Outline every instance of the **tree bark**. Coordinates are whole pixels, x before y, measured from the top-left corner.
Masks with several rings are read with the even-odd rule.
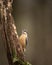
[[[5,1],[5,0],[3,1],[3,8],[2,8],[2,4],[1,4],[0,13],[1,15],[0,15],[0,24],[1,26],[0,27],[1,28],[0,30],[2,35],[3,43],[5,45],[5,50],[7,55],[7,59],[8,59],[9,65],[13,65],[16,64],[16,63],[13,63],[14,52],[17,55],[17,57],[19,57],[21,60],[24,60],[24,55],[23,55],[23,52],[18,40],[18,34],[17,34],[16,27],[14,23],[14,20],[11,14],[11,9],[9,8],[8,7],[7,4],[9,1]],[[17,65],[21,65],[17,63]],[[20,51],[18,50],[20,48]],[[3,10],[1,11],[1,9]],[[5,7],[4,6],[5,6]],[[8,9],[7,8],[8,8]]]

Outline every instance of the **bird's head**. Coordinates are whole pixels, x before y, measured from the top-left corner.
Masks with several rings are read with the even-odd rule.
[[[24,30],[22,30],[22,34],[26,35],[26,38],[28,36],[27,32]]]

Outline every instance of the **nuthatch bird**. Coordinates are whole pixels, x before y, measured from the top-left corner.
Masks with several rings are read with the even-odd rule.
[[[26,49],[27,44],[28,40],[27,32],[23,31],[20,37],[19,38],[19,43],[21,44],[23,51],[23,53]]]

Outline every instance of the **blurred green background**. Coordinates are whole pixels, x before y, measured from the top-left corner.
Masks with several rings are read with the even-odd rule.
[[[25,29],[28,33],[28,42],[27,49],[25,53],[25,59],[30,62],[33,64],[31,65],[52,65],[52,0],[14,0],[13,5],[13,9],[12,14],[14,18],[16,27],[17,27],[17,31],[20,37],[22,30],[24,30]],[[5,56],[6,56],[5,53],[3,45],[1,43],[0,48],[0,54],[1,52],[0,57],[0,61],[1,59],[0,64],[1,65],[7,65],[8,64]],[[2,42],[2,39],[1,40]]]

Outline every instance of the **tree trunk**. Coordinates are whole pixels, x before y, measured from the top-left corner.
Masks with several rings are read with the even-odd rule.
[[[1,3],[2,0],[0,2],[1,2],[0,5],[1,9],[0,7],[0,29],[3,41],[2,41],[5,46],[5,50],[6,52],[9,65],[13,65],[16,64],[16,63],[13,63],[13,58],[15,58],[15,56],[21,58],[19,59],[24,60],[23,50],[22,52],[21,47],[18,41],[18,35],[16,29],[16,27],[14,23],[14,20],[11,14],[11,7],[10,9],[7,5],[9,1],[5,1],[5,0],[2,2]],[[17,65],[19,65],[21,64],[18,64],[18,61],[17,64]],[[18,50],[20,47],[20,51]],[[11,3],[11,5],[12,5],[12,4]]]

